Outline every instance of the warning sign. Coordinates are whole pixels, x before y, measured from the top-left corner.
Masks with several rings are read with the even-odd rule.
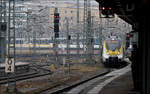
[[[14,59],[12,58],[8,59],[8,57],[5,62],[5,72],[8,73],[14,73],[15,67]]]

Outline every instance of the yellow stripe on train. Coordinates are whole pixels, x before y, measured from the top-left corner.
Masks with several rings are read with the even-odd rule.
[[[104,42],[104,48],[106,53],[107,53],[106,44],[105,40]]]
[[[117,50],[114,51],[110,50],[109,49],[109,53],[108,51],[109,55],[119,55],[119,51]]]

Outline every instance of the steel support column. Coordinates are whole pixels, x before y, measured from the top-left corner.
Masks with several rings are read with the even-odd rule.
[[[12,59],[13,57],[14,61],[14,65],[15,65],[16,59],[16,52],[15,43],[16,39],[15,32],[15,0],[9,0],[8,3],[8,59]],[[7,90],[9,93],[12,88],[13,91],[11,92],[15,92],[17,90],[16,87],[16,81],[14,78],[13,82],[10,82],[9,79],[10,77],[14,77],[15,75],[15,71],[14,69],[14,73],[8,73],[8,86]]]
[[[140,61],[140,66],[139,64],[141,72],[140,78],[141,76],[142,78],[142,84],[141,82],[142,86],[142,94],[150,94],[150,79],[149,81],[150,77],[150,57],[149,59],[150,55],[150,48],[149,50],[150,46],[150,42],[149,44],[150,38],[150,34],[149,30],[150,32],[150,26],[149,28],[150,22],[150,15],[149,17],[148,13],[142,13],[145,15],[140,17],[142,17],[142,21],[141,19],[139,26],[140,27],[138,31],[139,31],[139,43],[140,55],[139,53]]]

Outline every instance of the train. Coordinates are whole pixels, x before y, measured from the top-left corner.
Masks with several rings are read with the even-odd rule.
[[[105,67],[117,67],[121,65],[123,61],[125,56],[123,55],[125,55],[124,50],[124,44],[122,39],[116,36],[110,36],[103,41],[102,50],[102,61]]]
[[[45,48],[53,48],[54,41],[50,38],[38,38],[35,40],[36,48],[42,48],[40,49]],[[30,47],[31,49],[34,45],[33,38],[30,39],[30,42],[28,42],[28,40],[24,38],[16,38],[16,49],[20,48],[24,49],[28,49]],[[59,38],[58,40],[59,44],[58,42],[58,48],[67,48],[67,46],[66,39],[64,38]],[[70,43],[70,48],[76,49],[77,47],[76,39],[75,39],[71,42]],[[95,49],[99,49],[99,42],[98,41],[100,40],[96,39],[95,39],[94,43],[94,47]],[[83,48],[83,44],[84,40],[82,38],[81,41],[79,43],[79,47],[82,48]]]
[[[47,44],[54,43],[54,39],[50,38],[36,38],[35,40],[32,38],[27,39],[29,38],[16,38],[16,42],[14,43],[19,44],[28,44],[30,43],[34,44],[32,43],[41,44]],[[67,41],[67,39],[63,37],[64,38],[57,38],[58,42],[61,43],[66,43]],[[76,44],[77,39],[76,38],[72,38],[70,41],[70,44]],[[97,38],[92,38],[94,39],[93,43],[96,45],[99,45],[99,39]],[[79,44],[80,43],[81,44],[85,42],[86,40],[87,39],[80,38]]]

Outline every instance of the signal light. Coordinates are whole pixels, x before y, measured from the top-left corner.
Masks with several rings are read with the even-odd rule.
[[[130,35],[128,34],[125,36],[128,38],[130,38]]]
[[[54,19],[59,18],[59,13],[54,13]]]
[[[113,8],[109,7],[109,11],[110,10]]]
[[[54,13],[54,23],[59,23],[59,13]]]
[[[102,10],[105,10],[105,7],[102,7]]]
[[[114,18],[115,6],[114,7],[115,3],[113,2],[111,1],[113,0],[100,0],[101,2],[99,5],[99,9],[101,10],[100,13],[101,11],[100,16],[102,18]],[[98,1],[99,0],[97,0],[97,1]]]
[[[60,17],[58,16],[54,16],[55,19]]]

